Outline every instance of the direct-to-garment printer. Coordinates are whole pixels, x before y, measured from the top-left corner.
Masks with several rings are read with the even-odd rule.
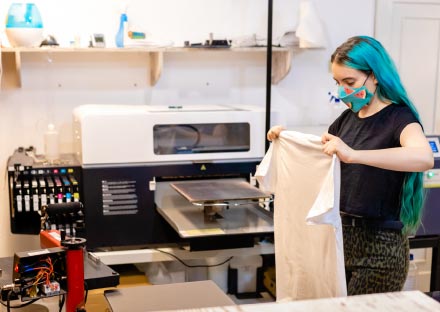
[[[252,185],[253,175],[264,154],[265,132],[265,114],[263,109],[253,107],[203,106],[176,106],[84,105],[76,108],[73,113],[75,154],[82,167],[82,201],[84,205],[87,245],[89,249],[114,246],[131,246],[189,242],[191,250],[217,249],[253,246],[256,238],[274,234],[272,213],[263,208],[271,197]]]

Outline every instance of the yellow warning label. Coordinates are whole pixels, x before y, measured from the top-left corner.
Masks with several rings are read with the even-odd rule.
[[[211,229],[195,229],[191,230],[181,231],[181,234],[185,236],[193,236],[208,235],[212,235],[225,234],[225,233],[222,229],[218,228],[213,228]]]

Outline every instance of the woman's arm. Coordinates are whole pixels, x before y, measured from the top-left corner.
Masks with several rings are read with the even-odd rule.
[[[327,133],[322,136],[323,150],[326,154],[333,155],[335,152],[342,162],[349,163],[353,163],[367,165],[390,170],[409,172],[421,172],[432,168],[434,163],[433,154],[428,142],[419,123],[411,123],[404,128],[400,136],[400,143],[402,147],[374,150],[354,150],[345,144],[340,138]]]

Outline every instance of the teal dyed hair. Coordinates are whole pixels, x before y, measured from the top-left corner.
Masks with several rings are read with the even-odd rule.
[[[378,83],[376,93],[381,100],[388,100],[394,103],[404,104],[409,107],[420,123],[420,116],[412,102],[409,98],[400,78],[394,62],[389,55],[380,42],[371,37],[365,36],[358,36],[347,39],[347,41],[337,48],[331,57],[331,61],[342,65],[362,71],[368,74],[373,73]],[[410,234],[415,233],[420,224],[424,202],[423,179],[423,172],[410,172],[406,174],[401,195],[401,205],[400,218],[404,225],[404,232]]]

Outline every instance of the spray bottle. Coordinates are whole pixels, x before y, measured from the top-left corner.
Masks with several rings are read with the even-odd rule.
[[[120,48],[124,47],[124,42],[128,36],[128,29],[127,25],[128,23],[127,12],[126,14],[127,9],[127,5],[125,2],[122,7],[120,18],[119,28],[117,33],[115,39],[116,46]]]

